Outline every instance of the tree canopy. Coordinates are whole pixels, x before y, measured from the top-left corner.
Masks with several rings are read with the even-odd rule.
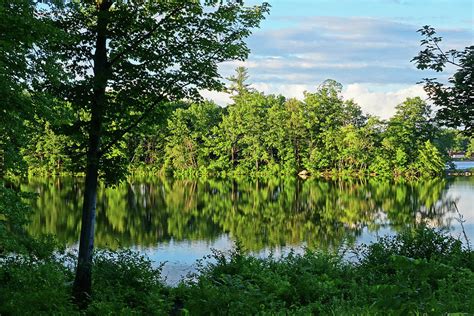
[[[421,44],[424,48],[417,56],[412,59],[416,64],[418,69],[431,69],[440,72],[444,70],[448,64],[457,68],[453,76],[448,80],[449,85],[436,81],[436,78],[424,78],[425,90],[435,106],[439,108],[437,112],[437,119],[443,124],[450,127],[463,129],[466,135],[472,136],[474,131],[474,46],[472,45],[467,47],[463,50],[452,49],[447,51],[443,50],[440,45],[442,37],[438,36],[434,28],[429,26],[425,26],[418,31],[423,37]]]
[[[246,7],[242,1],[227,0],[190,1],[186,0],[156,1],[97,0],[93,1],[72,1],[57,5],[53,4],[46,8],[35,7],[28,2],[23,3],[31,11],[35,11],[35,20],[52,25],[58,31],[32,44],[30,48],[32,56],[36,62],[30,67],[34,75],[28,82],[35,97],[49,100],[48,109],[64,114],[51,129],[71,139],[70,152],[75,154],[72,159],[86,174],[78,265],[74,290],[76,300],[84,302],[90,292],[92,255],[94,236],[94,225],[98,177],[102,176],[107,182],[114,183],[126,172],[126,146],[124,136],[137,131],[144,123],[151,123],[162,105],[174,101],[199,98],[199,89],[222,90],[223,84],[218,73],[218,63],[230,60],[244,60],[249,52],[245,40],[269,11],[268,4]]]

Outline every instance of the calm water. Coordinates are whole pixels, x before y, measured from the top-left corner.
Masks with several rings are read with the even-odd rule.
[[[275,180],[266,182],[234,181],[215,181],[199,182],[191,181],[143,180],[122,184],[115,188],[99,188],[96,233],[96,246],[101,247],[132,247],[145,253],[157,263],[167,261],[163,273],[168,276],[168,282],[173,283],[188,271],[192,270],[195,261],[210,253],[210,247],[222,250],[231,249],[234,240],[239,239],[244,247],[258,254],[265,254],[272,250],[276,255],[292,248],[333,248],[343,243],[352,244],[371,241],[380,235],[389,234],[426,222],[433,226],[445,228],[457,237],[461,232],[457,214],[452,205],[454,200],[466,221],[464,225],[470,239],[474,241],[474,177],[458,177],[449,179],[436,179],[415,183],[396,183],[376,180],[345,182],[334,182],[317,179],[301,180],[297,179]],[[52,233],[60,240],[74,247],[78,241],[83,179],[78,178],[55,179],[31,181],[22,188],[39,193],[38,199],[34,201],[34,212],[29,230],[33,234]]]
[[[457,170],[461,170],[474,169],[474,161],[455,161],[453,162],[455,166],[455,167]]]

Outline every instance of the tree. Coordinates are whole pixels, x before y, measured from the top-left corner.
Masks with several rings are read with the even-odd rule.
[[[445,159],[446,161],[450,161],[450,155],[454,152],[465,152],[467,149],[469,141],[469,137],[465,136],[462,132],[456,129],[450,128],[441,128],[437,130],[436,135],[433,142]]]
[[[168,131],[167,144],[165,150],[165,157],[167,165],[176,171],[182,171],[188,169],[196,170],[208,162],[204,145],[205,140],[209,135],[213,127],[217,125],[220,121],[222,108],[211,102],[205,102],[201,104],[192,104],[189,108],[176,110],[168,121]]]
[[[99,0],[95,1],[71,1],[62,6],[53,6],[43,14],[45,19],[50,19],[65,34],[51,38],[38,51],[38,56],[62,74],[61,80],[50,80],[49,73],[39,73],[34,83],[37,90],[51,94],[57,99],[70,101],[78,115],[83,113],[82,118],[63,126],[63,130],[88,135],[84,151],[87,161],[85,168],[86,173],[78,262],[73,291],[78,303],[86,303],[91,287],[91,272],[97,188],[99,174],[109,181],[116,181],[121,173],[121,155],[111,155],[111,150],[117,147],[125,135],[143,124],[151,121],[157,107],[164,103],[185,98],[197,98],[199,89],[220,90],[224,87],[218,73],[217,64],[223,61],[246,58],[249,51],[244,41],[251,33],[252,28],[257,27],[268,11],[269,6],[265,3],[259,6],[247,7],[240,1],[229,1],[208,0],[203,2],[184,0],[160,1],[142,1]]]
[[[236,68],[236,73],[235,75],[228,78],[226,79],[230,81],[230,85],[227,89],[228,92],[236,96],[240,96],[252,90],[249,88],[250,84],[246,83],[249,77],[247,68],[241,66]]]
[[[402,103],[397,105],[395,115],[389,119],[386,135],[393,139],[393,143],[400,147],[412,157],[417,150],[417,146],[421,143],[433,138],[434,133],[434,129],[431,118],[431,107],[419,97],[408,98]]]
[[[405,175],[408,176],[427,175],[433,173],[438,173],[442,171],[444,167],[444,163],[443,158],[436,147],[431,142],[437,133],[437,129],[432,122],[430,106],[419,97],[408,98],[402,103],[396,106],[396,114],[388,121],[382,144],[382,157],[386,162],[384,166],[377,162],[380,171],[385,172],[387,165],[395,176]]]
[[[159,172],[164,163],[165,155],[165,151],[169,134],[169,130],[167,124],[168,120],[176,110],[186,108],[190,105],[186,102],[172,102],[159,107],[155,112],[153,124],[142,124],[141,128],[137,129],[124,138],[127,145],[127,158],[130,163],[129,168],[134,172]]]
[[[282,100],[273,96],[266,96],[261,93],[255,92],[247,93],[236,99],[236,103],[229,107],[228,114],[223,117],[222,121],[215,130],[209,142],[211,152],[218,160],[212,164],[217,169],[224,169],[236,171],[238,173],[247,173],[252,170],[258,172],[269,163],[270,156],[265,141],[269,128],[267,122],[267,113],[269,108],[274,104]]]
[[[429,26],[425,26],[417,31],[424,37],[421,41],[421,45],[426,48],[418,53],[418,55],[412,59],[416,64],[418,69],[431,69],[437,72],[443,71],[448,64],[457,67],[455,74],[448,80],[450,86],[437,82],[435,78],[426,78],[423,80],[425,84],[424,88],[430,98],[439,109],[437,113],[437,119],[443,124],[449,127],[462,128],[467,136],[472,136],[474,132],[474,45],[466,47],[463,51],[452,49],[444,52],[439,45],[443,38],[436,36],[436,30]]]
[[[44,175],[53,174],[59,174],[65,170],[70,170],[70,156],[65,151],[65,145],[69,141],[65,135],[58,135],[53,132],[50,127],[50,124],[47,120],[44,125],[44,131],[34,134],[30,137],[29,144],[22,151],[23,158],[28,165],[28,174],[40,174]]]
[[[347,101],[343,101],[340,93],[342,90],[342,85],[334,80],[328,79],[323,82],[318,88],[317,92],[313,93],[305,92],[304,96],[305,110],[305,125],[309,129],[310,153],[307,163],[308,169],[313,170],[331,169],[336,165],[338,152],[337,145],[333,140],[339,133],[340,128],[349,124],[360,125],[366,120],[362,116],[362,112],[359,107],[351,100]]]
[[[301,170],[303,157],[307,154],[307,138],[308,130],[305,125],[303,102],[293,98],[282,102],[275,103],[268,111],[268,126],[270,127],[265,140],[266,144],[270,147],[273,154],[273,160],[279,164],[279,168],[281,172],[289,174],[294,174]]]
[[[8,256],[12,253],[32,254],[38,258],[38,252],[45,249],[39,249],[37,241],[27,234],[24,226],[28,221],[31,210],[24,199],[33,197],[13,186],[6,184],[5,178],[13,174],[24,174],[26,164],[20,153],[20,149],[28,144],[30,135],[35,126],[31,124],[35,116],[44,113],[44,104],[32,98],[29,84],[34,73],[30,71],[37,61],[31,53],[35,45],[44,42],[47,34],[54,34],[54,29],[47,23],[35,19],[35,11],[32,2],[23,0],[0,0],[0,257]]]
[[[19,148],[27,142],[27,134],[30,129],[25,122],[31,121],[41,108],[32,102],[28,84],[32,76],[29,65],[34,64],[35,60],[31,53],[34,44],[44,40],[45,35],[52,31],[48,24],[35,19],[33,6],[29,1],[19,0],[6,1],[0,0],[0,98],[1,102],[0,115],[0,179],[6,171],[18,173],[22,167],[22,159]]]
[[[415,163],[416,172],[422,175],[432,175],[438,173],[445,168],[445,162],[441,154],[435,146],[428,140],[422,145],[420,147],[417,159]]]

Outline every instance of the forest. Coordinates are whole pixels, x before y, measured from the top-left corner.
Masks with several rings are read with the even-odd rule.
[[[453,152],[462,152],[468,160],[474,152],[473,90],[474,46],[445,51],[434,27],[420,27],[420,53],[410,61],[419,69],[440,72],[456,69],[446,82],[428,78],[422,80],[427,97],[410,97],[398,105],[393,116],[385,120],[362,111],[363,105],[342,96],[343,85],[332,78],[318,83],[300,99],[265,93],[254,88],[246,67],[238,67],[233,76],[224,79],[218,70],[221,63],[246,60],[250,53],[247,41],[270,15],[269,3],[249,5],[239,0],[191,0],[147,1],[109,0],[61,1],[0,0],[0,315],[76,315],[130,314],[147,315],[349,314],[406,313],[422,314],[469,313],[474,312],[474,281],[473,252],[457,204],[447,197],[446,189],[452,181],[444,177]],[[228,252],[208,249],[209,255],[196,263],[196,270],[172,287],[162,275],[163,264],[145,257],[138,247],[174,240],[214,239],[223,233],[233,237],[234,247]],[[292,252],[279,257],[252,256],[252,252],[303,240],[308,243],[300,253]],[[427,225],[444,222],[455,206],[464,240]],[[386,224],[396,233],[367,244],[354,242],[366,230],[377,230]],[[232,103],[224,107],[200,97],[203,90],[227,92]],[[335,182],[318,182],[324,178]]]
[[[148,125],[136,133],[132,133],[116,144],[108,158],[122,163],[132,175],[165,175],[183,178],[211,177],[264,177],[302,174],[306,175],[346,177],[364,177],[368,176],[417,178],[442,174],[450,159],[449,152],[465,152],[468,158],[474,151],[474,141],[457,130],[442,127],[433,120],[433,112],[427,102],[418,97],[409,98],[397,106],[395,115],[387,120],[365,114],[353,100],[344,100],[340,95],[342,86],[333,80],[327,80],[319,85],[316,92],[306,92],[303,101],[278,95],[266,95],[251,88],[246,81],[248,77],[246,69],[241,66],[229,80],[227,91],[232,94],[233,104],[223,108],[208,100],[198,103],[176,102],[161,106],[157,122]],[[55,122],[38,121],[39,130],[20,151],[31,175],[81,174],[83,163],[67,153],[78,145],[73,138],[56,133]],[[57,120],[64,124],[71,113],[63,113]]]

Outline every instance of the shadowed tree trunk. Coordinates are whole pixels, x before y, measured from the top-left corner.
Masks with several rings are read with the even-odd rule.
[[[71,45],[65,42],[51,50],[55,59],[58,49],[67,48],[64,54],[57,55],[69,71],[73,96],[79,91],[77,105],[86,110],[90,117],[88,128],[88,142],[85,185],[78,261],[73,290],[74,297],[80,308],[86,307],[90,298],[93,248],[98,176],[103,166],[101,156],[118,143],[124,135],[135,129],[148,117],[153,114],[156,106],[164,102],[192,98],[201,89],[215,89],[223,86],[216,71],[218,63],[230,60],[247,58],[248,50],[243,40],[250,35],[249,29],[257,27],[268,11],[266,3],[254,7],[252,15],[241,1],[131,1],[96,0],[92,1],[73,1],[71,7],[60,10],[59,23],[70,37]],[[89,51],[93,53],[92,89],[87,91],[90,101],[86,106],[82,103],[84,87],[89,85],[89,76],[84,78],[82,61],[89,57]],[[106,119],[114,120],[114,116],[106,117],[109,111],[115,113],[120,113],[124,115],[114,130],[105,126]],[[106,94],[109,80],[113,79],[113,66],[121,78],[112,82],[113,88],[118,94],[109,99]],[[131,102],[135,98],[145,99],[147,104]],[[212,14],[208,13],[207,6],[215,9]],[[104,138],[105,133],[111,137],[105,143]],[[144,61],[138,65],[129,60]],[[113,2],[115,6],[112,13],[110,9]],[[200,58],[190,58],[191,54]],[[140,77],[133,74],[145,74]],[[136,80],[141,81],[137,87]]]
[[[89,129],[89,136],[84,197],[83,204],[81,228],[78,262],[75,279],[73,286],[73,293],[76,303],[81,307],[86,307],[88,303],[91,293],[92,256],[94,244],[94,233],[98,177],[100,154],[100,142],[102,130],[102,125],[105,102],[105,91],[110,70],[107,58],[107,50],[106,46],[107,34],[108,12],[111,5],[111,0],[105,0],[98,3],[97,37],[96,41],[94,57],[94,68],[93,91],[91,103],[91,119]]]
[[[4,155],[4,146],[2,140],[0,140],[0,179],[3,179],[4,177],[4,164],[5,166],[4,160],[5,162]]]

